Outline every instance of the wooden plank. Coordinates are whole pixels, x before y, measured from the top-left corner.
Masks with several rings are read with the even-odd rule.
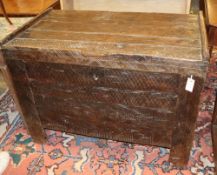
[[[129,133],[121,133],[117,135],[118,134],[111,133],[113,132],[106,129],[108,128],[103,128],[103,130],[96,130],[85,128],[77,127],[79,126],[72,124],[74,123],[68,124],[67,123],[69,122],[62,122],[64,123],[57,122],[59,123],[55,122],[42,121],[43,123],[44,128],[48,128],[53,130],[64,131],[70,132],[75,134],[88,136],[93,137],[97,137],[107,139],[117,140],[120,141],[127,142],[131,143],[136,142],[139,144],[150,144],[152,139],[151,134],[148,130],[144,134],[134,133],[133,132],[128,134]]]
[[[58,97],[44,97],[39,95],[35,95],[36,103],[36,105],[40,112],[40,108],[44,108],[41,110],[55,111],[57,115],[58,114],[65,114],[72,115],[76,114],[81,113],[87,116],[93,117],[93,118],[97,117],[101,118],[101,116],[107,117],[111,119],[118,120],[128,120],[132,122],[148,121],[148,120],[161,123],[171,122],[171,123],[175,121],[175,113],[165,109],[157,107],[156,108],[140,107],[131,107],[121,104],[115,104],[107,105],[106,103],[100,102],[96,102],[92,101],[90,102],[83,100],[84,101],[77,99],[72,99],[69,101],[67,101]],[[169,128],[173,127],[174,126],[170,125]],[[46,117],[46,115],[44,116],[39,116],[42,117]],[[85,112],[87,110],[90,112]],[[106,111],[110,111],[109,113]]]
[[[174,164],[178,166],[182,166],[186,165],[189,159],[190,150],[191,150],[193,142],[195,128],[199,105],[200,95],[201,89],[202,91],[203,80],[197,77],[194,77],[195,83],[195,85],[192,93],[185,90],[186,83],[187,79],[187,77],[182,77],[181,75],[180,80],[180,91],[179,95],[180,99],[178,103],[177,104],[177,120],[176,124],[174,128],[172,139],[172,144],[170,152],[170,161],[174,163]]]
[[[13,69],[13,67],[10,67],[10,63],[8,61],[6,66],[2,69],[1,68],[4,77],[11,92],[15,101],[22,118],[29,133],[35,142],[41,143],[45,142],[45,134],[43,129],[41,123],[40,119],[38,115],[38,112],[35,106],[34,99],[31,88],[27,85],[20,87],[18,84],[14,83],[13,79],[14,75],[9,71]],[[20,61],[17,61],[17,65],[21,65],[19,66],[22,67],[23,74],[27,76],[24,63]],[[19,93],[23,91],[26,93]]]
[[[169,142],[171,138],[172,128],[167,128],[169,122],[159,122],[159,125],[153,125],[154,121],[143,120],[139,120],[145,124],[141,125],[137,122],[135,122],[134,117],[131,119],[127,116],[124,120],[123,117],[119,118],[117,115],[109,114],[104,112],[99,115],[99,113],[93,113],[85,108],[83,108],[82,112],[76,113],[76,111],[60,111],[62,112],[57,111],[49,110],[51,108],[45,109],[44,105],[39,109],[42,122],[45,126],[54,125],[54,126],[59,124],[64,123],[64,126],[71,125],[73,130],[77,130],[81,131],[81,128],[85,128],[86,132],[82,134],[89,136],[90,133],[95,133],[95,138],[97,135],[96,133],[105,133],[107,132],[110,137],[119,136],[117,139],[121,141],[125,138],[131,138],[131,140],[127,140],[127,142],[139,141],[140,144],[153,144],[153,140],[154,140],[164,146],[169,147],[171,142]],[[166,136],[164,139],[160,139],[160,133],[164,131]],[[145,138],[149,137],[149,142],[147,143]]]
[[[193,39],[198,39],[199,37],[198,29],[199,31],[198,25],[194,24],[191,25],[195,27],[190,27],[181,25],[177,25],[173,24],[174,25],[169,27],[165,24],[166,25],[160,25],[156,27],[155,29],[156,25],[145,25],[145,23],[140,23],[140,25],[136,24],[135,22],[127,23],[127,21],[124,23],[119,24],[118,22],[114,21],[102,22],[99,20],[92,21],[84,23],[80,22],[75,23],[71,22],[47,21],[42,21],[42,20],[33,26],[34,29],[41,30],[51,30],[60,32],[63,31],[88,32],[93,32],[100,33],[113,33],[134,34],[155,36],[164,37],[162,36],[173,37],[179,37],[181,38],[189,36]]]
[[[158,45],[173,46],[175,42],[177,46],[186,47],[197,48],[201,47],[201,43],[200,39],[195,39],[171,37],[163,37],[159,38],[152,36],[137,35],[109,34],[102,33],[102,34],[75,32],[60,32],[62,33],[56,31],[50,30],[39,30],[33,29],[31,30],[27,30],[18,36],[18,38],[22,38],[50,40],[55,40],[53,41],[62,40],[70,40],[79,42],[81,41],[85,42],[112,43],[117,43],[117,36],[118,38],[118,42],[121,43],[131,43],[149,45]]]
[[[156,20],[163,21],[161,20],[177,22],[177,21],[184,22],[188,22],[186,21],[193,22],[197,22],[197,15],[191,14],[179,14],[159,13],[155,13],[135,12],[119,12],[99,11],[92,11],[84,10],[86,11],[78,10],[53,10],[49,14],[49,16],[54,17],[54,16],[57,17],[61,18],[64,17],[75,17],[70,19],[72,20],[76,17],[79,17],[76,19],[80,19],[80,17],[84,18],[84,15],[87,19],[91,19],[93,18],[102,16],[102,17],[98,19],[105,20],[105,19],[109,20],[122,20],[127,18],[128,20],[129,16],[134,17],[133,19],[139,15],[140,15],[140,20],[145,21],[143,20],[148,20],[153,21],[151,20]]]
[[[173,93],[165,93],[161,92],[145,91],[145,92],[133,90],[124,90],[109,88],[104,88],[100,87],[96,88],[85,88],[79,87],[72,89],[65,89],[65,87],[59,88],[50,88],[49,90],[49,86],[44,86],[38,87],[34,85],[32,85],[32,87],[34,94],[39,94],[45,97],[53,97],[58,96],[62,98],[64,100],[69,102],[73,99],[79,99],[83,101],[103,102],[109,104],[107,105],[114,104],[121,104],[129,106],[142,107],[161,107],[169,110],[174,111],[176,110],[176,106],[173,104],[176,104],[177,99],[177,95]]]
[[[75,25],[80,25],[82,24],[89,25],[92,23],[112,25],[127,25],[128,23],[128,26],[132,24],[138,26],[144,26],[145,28],[149,26],[158,26],[169,27],[167,26],[176,27],[184,27],[184,29],[197,29],[198,27],[196,16],[196,14],[194,17],[182,15],[182,18],[180,18],[181,15],[176,18],[174,17],[172,18],[163,14],[159,15],[160,14],[154,14],[150,15],[149,13],[136,13],[119,13],[99,12],[101,13],[96,12],[86,11],[82,13],[79,13],[79,11],[73,11],[73,13],[71,13],[63,15],[65,13],[56,14],[52,12],[47,15],[40,21],[47,22],[58,22],[66,24]],[[33,26],[29,28],[34,28],[34,26]],[[128,22],[131,20],[131,23]]]
[[[73,65],[61,64],[36,63],[28,62],[26,66],[28,71],[29,77],[33,83],[36,82],[40,82],[39,86],[46,84],[60,85],[59,87],[61,88],[61,84],[67,88],[74,88],[75,86],[79,87],[102,87],[131,90],[142,90],[149,91],[147,90],[167,92],[176,92],[177,88],[178,80],[178,75],[165,73],[164,74],[158,73],[133,71],[127,70],[110,69],[93,67]],[[15,79],[20,80],[18,79],[24,80],[21,73],[16,68],[12,71],[17,75]]]
[[[87,103],[80,105],[76,102],[74,107],[73,110],[67,109],[66,108],[60,109],[55,109],[48,105],[43,106],[41,105],[36,107],[40,110],[39,111],[41,120],[60,121],[64,122],[64,120],[68,120],[68,123],[72,123],[71,122],[75,123],[86,124],[88,129],[88,125],[92,125],[95,129],[100,128],[107,127],[111,127],[112,129],[112,125],[116,125],[116,127],[114,127],[114,131],[118,131],[126,129],[126,128],[134,130],[146,129],[153,130],[159,130],[163,128],[167,128],[169,132],[170,131],[172,130],[173,126],[171,126],[172,121],[167,120],[162,120],[157,122],[152,119],[144,114],[145,115],[138,116],[140,115],[133,115],[123,110],[121,111],[118,109],[115,110],[110,108],[100,109],[98,105],[93,108],[92,107],[92,106]],[[139,124],[143,122],[143,125]]]
[[[171,59],[181,60],[185,59],[186,60],[195,61],[202,60],[201,53],[201,48],[195,48],[187,49],[187,47],[182,47],[157,45],[153,47],[153,45],[127,43],[110,43],[88,42],[84,42],[80,41],[80,42],[64,40],[53,40],[33,39],[18,38],[11,41],[7,44],[8,47],[31,48],[43,49],[44,48],[54,50],[54,49],[58,50],[62,50],[74,52],[87,55],[99,56],[97,57],[115,54],[130,55],[137,55],[142,56],[149,55],[155,57],[159,57]],[[161,50],[161,52],[158,51]]]
[[[44,49],[20,48],[7,48],[3,49],[4,56],[8,59],[15,59],[19,60],[21,58],[26,61],[31,62],[57,63],[66,64],[71,64],[83,66],[100,67],[115,69],[123,69],[140,71],[145,72],[154,72],[169,73],[178,74],[189,75],[189,74],[205,78],[206,76],[205,71],[206,73],[207,62],[202,62],[202,60],[197,60],[199,61],[193,60],[178,60],[174,58],[169,59],[167,58],[156,57],[148,56],[130,55],[125,55],[115,54],[98,57],[93,55],[84,55],[80,53],[63,50],[50,50]]]

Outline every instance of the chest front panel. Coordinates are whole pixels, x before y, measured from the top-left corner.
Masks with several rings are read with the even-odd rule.
[[[179,111],[180,100],[184,100],[180,94],[185,89],[180,89],[182,81],[180,75],[176,74],[161,73],[145,72],[128,70],[112,69],[62,64],[53,64],[15,61],[7,61],[8,66],[11,71],[16,88],[19,90],[20,96],[26,96],[25,85],[30,87],[34,97],[34,105],[36,105],[42,124],[45,128],[50,128],[67,131],[71,129],[74,133],[113,139],[123,141],[164,146],[165,147],[171,147],[172,132],[179,121],[177,117],[177,111]],[[201,82],[199,80],[195,84],[200,87]]]

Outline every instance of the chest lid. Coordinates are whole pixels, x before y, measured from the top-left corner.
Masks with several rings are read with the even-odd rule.
[[[31,58],[35,61],[52,62],[70,62],[76,59],[76,63],[82,64],[82,59],[97,59],[94,64],[105,65],[99,64],[110,60],[121,65],[125,60],[130,68],[130,61],[148,64],[155,64],[167,66],[186,67],[198,70],[198,75],[203,74],[207,63],[207,43],[205,35],[205,30],[202,15],[167,14],[149,13],[107,12],[85,11],[70,11],[50,10],[40,15],[28,24],[23,27],[6,39],[3,43],[3,53],[6,59],[13,59],[8,56],[16,52],[13,58],[17,60],[20,50],[27,52],[53,53],[63,55],[53,58],[47,59],[47,57],[35,58],[37,54],[32,54]],[[25,53],[21,59],[25,59]]]

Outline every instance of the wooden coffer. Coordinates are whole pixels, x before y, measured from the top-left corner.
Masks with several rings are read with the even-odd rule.
[[[66,11],[48,10],[31,21],[13,33],[2,42],[1,49],[1,60],[2,70],[28,130],[34,141],[41,143],[45,140],[44,128],[64,131],[87,136],[103,138],[127,142],[160,146],[170,148],[170,160],[177,165],[185,165],[188,160],[194,134],[195,122],[197,117],[200,94],[206,74],[208,53],[206,48],[207,44],[204,23],[202,15],[195,15],[113,12],[75,11]]]

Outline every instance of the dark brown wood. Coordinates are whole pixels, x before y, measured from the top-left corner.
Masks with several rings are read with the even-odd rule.
[[[217,167],[216,169],[217,161],[217,93],[216,95],[215,104],[214,109],[212,121],[212,136],[213,150],[214,154],[215,168],[215,172],[217,175]]]
[[[176,164],[176,163],[181,164],[185,166],[188,161],[189,156],[192,145],[192,141],[194,137],[194,133],[196,120],[197,116],[199,103],[199,99],[200,93],[202,89],[203,80],[200,78],[196,77],[194,78],[197,83],[194,89],[193,93],[189,92],[188,93],[185,89],[187,78],[188,77],[184,77],[180,76],[179,90],[179,97],[181,97],[178,102],[177,105],[177,109],[176,114],[177,118],[176,125],[174,128],[172,139],[172,144],[171,153],[170,160]]]
[[[39,131],[45,128],[65,131],[88,136],[97,137],[141,144],[149,144],[171,148],[170,161],[177,165],[186,165],[188,160],[193,138],[195,123],[197,116],[200,93],[206,74],[208,60],[207,43],[205,33],[205,27],[202,16],[186,15],[175,15],[150,13],[131,13],[76,11],[57,11],[53,10],[45,13],[4,40],[2,48],[3,59],[12,77],[9,81],[13,83],[14,90],[22,109],[26,109],[24,120],[38,123]],[[193,92],[186,92],[185,87],[187,80],[192,74],[195,84]],[[43,133],[36,135],[30,132],[35,140],[45,139]]]
[[[26,126],[29,133],[32,137],[35,142],[42,143],[45,141],[45,137],[46,137],[43,129],[41,123],[34,101],[34,98],[31,90],[27,84],[21,87],[24,88],[26,93],[24,94],[20,94],[17,88],[17,84],[15,82],[14,84],[13,78],[11,75],[10,71],[6,65],[0,65],[0,68],[4,78],[9,88],[17,107],[20,114]],[[23,74],[27,75],[25,71],[25,65],[20,62],[21,63],[17,63],[23,66],[22,67]],[[0,59],[2,59],[3,60],[1,51],[0,53]],[[37,136],[41,135],[40,136],[40,137]]]

